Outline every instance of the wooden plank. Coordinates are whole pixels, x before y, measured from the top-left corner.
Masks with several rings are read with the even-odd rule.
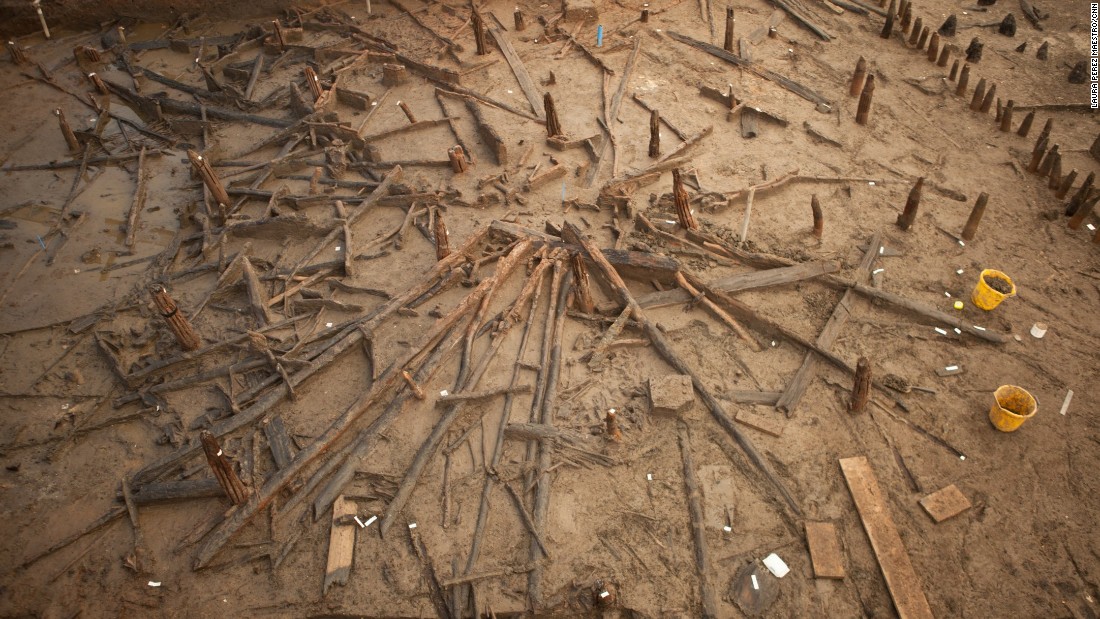
[[[544,118],[542,99],[538,89],[532,80],[522,61],[514,49],[495,14],[490,13],[492,20],[487,24],[489,32],[493,37],[505,58],[530,104],[535,114],[541,118]]]
[[[736,403],[759,404],[774,405],[781,395],[781,392],[749,391],[735,391],[725,394],[726,398]]]
[[[810,262],[788,267],[782,267],[737,274],[716,280],[709,287],[729,293],[734,293],[747,290],[775,286],[804,280],[839,271],[839,264],[835,262]],[[687,302],[691,299],[681,288],[641,296],[636,300],[645,309],[673,305]]]
[[[615,121],[618,117],[622,99],[626,88],[630,81],[640,47],[641,38],[636,36],[633,48],[625,66],[621,80],[607,110],[608,116],[605,123],[610,138],[602,141],[596,154],[595,160],[591,165],[585,179],[584,186],[591,187],[600,170],[603,159],[608,147],[612,141],[610,131],[615,126]]]
[[[342,586],[346,584],[352,568],[356,531],[356,525],[339,523],[340,519],[356,515],[356,504],[341,495],[333,502],[333,513],[329,544],[326,572],[323,588],[323,595],[327,593],[332,585],[337,584]]]
[[[815,104],[831,105],[830,101],[816,92],[790,79],[769,70],[763,68],[732,53],[710,44],[690,38],[672,31],[665,31],[669,36],[680,42],[698,49],[730,63],[764,79],[774,82],[791,92]]]
[[[932,619],[932,612],[885,501],[884,497],[866,457],[840,458],[839,463],[886,582],[900,619]]]
[[[807,541],[816,578],[844,579],[845,573],[843,554],[839,542],[836,527],[833,523],[823,522],[812,522],[806,521],[805,528]]]
[[[755,412],[750,409],[746,408],[738,411],[735,418],[738,422],[776,437],[780,437],[785,427],[781,421]]]
[[[952,484],[920,499],[920,504],[934,520],[938,523],[953,517],[965,511],[971,507],[971,503],[956,486]]]

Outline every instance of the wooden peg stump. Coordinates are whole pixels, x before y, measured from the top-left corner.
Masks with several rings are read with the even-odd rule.
[[[306,66],[303,70],[308,87],[313,97],[315,103],[323,94],[318,75],[312,67]]]
[[[383,63],[383,72],[382,83],[386,86],[397,86],[405,83],[408,77],[408,73],[406,68],[403,64]]]
[[[550,93],[544,93],[544,110],[546,118],[546,127],[548,138],[561,137],[564,135],[561,128],[553,99]]]
[[[865,409],[870,397],[872,378],[871,366],[869,360],[865,357],[860,357],[857,363],[852,392],[849,407],[850,413],[860,413]]]
[[[417,120],[407,103],[403,101],[399,101],[397,105],[398,105],[409,121],[410,123],[415,124]]]
[[[723,49],[727,52],[734,53],[734,30],[735,24],[734,9],[728,6],[726,9],[725,33]]]
[[[573,286],[576,292],[575,301],[577,308],[584,313],[590,314],[595,311],[595,304],[591,290],[590,276],[583,256],[580,252],[572,255],[571,260],[571,266],[574,278]]]
[[[961,70],[956,90],[956,96],[963,96],[967,90],[970,72],[970,65],[966,63]]]
[[[973,94],[970,106],[970,111],[978,111],[983,103],[986,92],[986,88],[987,86],[985,78],[981,78]]]
[[[939,67],[946,67],[948,62],[950,59],[951,49],[950,51],[950,46],[945,43],[941,49],[938,59],[936,61],[936,65]]]
[[[899,228],[904,231],[908,231],[915,220],[922,194],[922,190],[924,177],[920,177],[911,190],[908,196],[904,210],[898,217],[896,223]]]
[[[961,238],[966,241],[972,240],[983,216],[989,197],[987,193],[982,192],[977,199],[961,234]]]
[[[181,348],[186,351],[194,350],[200,347],[201,340],[186,317],[179,309],[177,305],[163,286],[157,286],[152,289],[152,296],[154,303],[169,326]]]
[[[210,191],[215,201],[224,207],[232,202],[220,178],[216,175],[208,161],[200,154],[192,150],[188,149],[187,154],[194,170]]]
[[[448,231],[442,216],[442,212],[437,209],[434,218],[432,231],[436,248],[437,260],[441,261],[448,257],[451,253]]]
[[[1082,204],[1086,199],[1093,185],[1096,176],[1095,172],[1090,172],[1083,184],[1078,190],[1067,205],[1065,216],[1072,216],[1076,214]]]
[[[875,87],[874,75],[869,73],[867,76],[865,84],[861,93],[857,111],[856,120],[857,124],[866,125],[868,121]]]
[[[1056,199],[1064,199],[1070,190],[1078,175],[1078,169],[1072,169],[1062,180],[1055,195]]]
[[[890,0],[890,3],[883,28],[879,36],[884,39],[889,39],[892,34],[896,17],[896,8],[897,10],[896,0]]]
[[[673,170],[673,195],[679,223],[681,227],[687,230],[693,230],[698,229],[698,225],[691,211],[687,193],[684,188],[680,170],[678,168]]]
[[[458,173],[464,173],[467,169],[467,164],[464,151],[460,145],[456,145],[448,150],[448,157],[450,161],[453,172]]]
[[[979,108],[979,111],[984,114],[988,113],[992,107],[997,89],[997,85],[993,83],[989,88],[985,95]]]
[[[932,33],[930,39],[928,47],[927,58],[929,62],[936,62],[939,54],[940,36],[938,33]]]
[[[278,20],[273,20],[272,24],[273,28],[273,33],[272,37],[274,43],[280,51],[286,50],[286,39],[281,25]]]
[[[928,27],[924,26],[921,31],[920,35],[917,42],[916,48],[919,50],[923,50],[925,47],[929,39],[930,31]]]
[[[1052,190],[1057,190],[1060,186],[1062,178],[1062,158],[1060,153],[1054,157],[1053,165],[1048,175],[1048,188]]]
[[[524,15],[522,11],[517,6],[514,11],[514,27],[515,31],[523,31],[526,27],[526,23]]]
[[[111,93],[102,78],[97,73],[93,72],[88,74],[88,79],[100,94],[106,96]]]
[[[999,127],[1001,132],[1010,132],[1012,127],[1013,113],[1015,105],[1014,100],[1008,100],[1002,113]]]
[[[824,221],[823,214],[820,203],[815,193],[811,197],[811,207],[813,218],[813,235],[820,240],[823,236]]]
[[[248,500],[249,490],[240,479],[229,460],[224,453],[214,435],[209,430],[203,430],[200,435],[200,440],[209,465],[219,484],[233,505],[240,505]]]
[[[908,44],[916,47],[920,34],[923,29],[923,22],[922,18],[918,16],[913,24],[913,28],[909,35]]]
[[[660,116],[658,111],[655,109],[651,111],[650,124],[650,139],[648,153],[649,157],[657,159],[660,155]]]
[[[477,55],[488,55],[489,51],[486,40],[484,20],[476,10],[471,14],[471,22],[474,34]]]
[[[54,111],[58,118],[60,129],[67,144],[70,152],[76,153],[81,149],[81,145],[67,120],[63,111],[59,108]]]
[[[864,57],[861,55],[857,62],[850,85],[849,92],[850,96],[857,97],[862,93],[867,74],[867,63]]]
[[[960,62],[957,58],[953,63],[951,69],[949,73],[949,80],[954,81],[957,79],[960,67]]]
[[[11,59],[14,64],[19,65],[29,64],[29,61],[23,49],[12,40],[7,41],[7,48]]]

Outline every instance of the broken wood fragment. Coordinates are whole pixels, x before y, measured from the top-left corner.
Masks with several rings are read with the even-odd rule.
[[[182,313],[175,302],[169,295],[166,289],[162,286],[155,286],[152,290],[152,297],[155,304],[166,321],[181,347],[186,351],[196,350],[201,344],[201,340],[187,319]]]
[[[487,29],[494,39],[506,60],[529,103],[533,111],[538,114],[540,109],[538,91],[522,60],[513,47],[502,25],[494,14],[491,14],[492,20]]]
[[[194,170],[208,189],[217,204],[224,208],[231,204],[231,200],[221,180],[213,170],[208,160],[198,153],[193,150],[188,149],[187,154]]]
[[[409,121],[410,123],[415,124],[417,123],[417,119],[409,107],[407,103],[403,101],[399,101],[398,105]]]
[[[408,78],[408,73],[406,68],[403,64],[389,63],[384,63],[382,67],[383,72],[382,77],[382,81],[383,85],[390,87],[398,86],[404,84]]]
[[[924,177],[920,177],[914,185],[909,193],[903,212],[897,218],[896,224],[902,231],[908,231],[914,222],[916,217],[922,194],[922,190]]]
[[[484,20],[475,9],[471,15],[471,24],[474,35],[476,47],[476,54],[480,56],[489,54],[487,43],[485,37],[485,29]]]
[[[437,260],[441,261],[448,257],[451,252],[449,238],[449,234],[440,210],[436,208],[432,229],[436,250]]]
[[[240,479],[228,458],[224,453],[217,440],[212,433],[204,429],[200,435],[201,443],[209,465],[215,477],[218,481],[222,489],[233,505],[240,505],[248,499],[249,494],[248,489]]]
[[[897,18],[897,0],[890,0],[890,4],[888,9],[883,28],[880,33],[880,37],[884,39],[889,39],[893,33],[894,23]]]
[[[857,362],[853,388],[849,405],[849,411],[853,413],[860,413],[865,409],[870,396],[872,377],[872,372],[869,360],[865,357],[861,356]]]
[[[517,31],[521,31],[525,30],[526,26],[525,18],[523,13],[517,5],[514,11],[514,29]]]
[[[718,615],[717,596],[711,582],[710,569],[707,553],[709,545],[707,541],[702,496],[696,479],[690,443],[690,436],[687,424],[681,421],[678,425],[678,434],[683,467],[684,483],[691,525],[697,576],[700,582],[700,590],[703,608],[701,616],[707,619],[715,619]]]
[[[651,113],[650,118],[650,139],[648,151],[649,157],[656,158],[660,157],[660,128],[661,116],[655,108]]]
[[[815,193],[811,197],[811,207],[813,218],[813,235],[819,240],[823,238],[824,220],[821,205]]]
[[[940,523],[965,511],[971,507],[971,503],[954,484],[952,484],[920,499],[919,503],[936,523]]]
[[[826,522],[814,522],[806,521],[805,526],[806,538],[810,553],[815,577],[820,578],[841,579],[845,578],[845,571],[842,551],[840,545],[835,524]]]
[[[71,153],[76,153],[80,151],[82,147],[66,118],[64,113],[60,108],[56,108],[54,113],[57,115],[60,129]],[[144,157],[144,148],[143,148],[141,157]]]
[[[356,532],[357,526],[346,524],[341,524],[342,519],[356,516],[356,503],[340,496],[334,501],[327,554],[327,562],[322,592],[322,596],[326,595],[330,588],[337,584],[343,586],[347,584],[353,566]]]
[[[128,213],[125,238],[124,243],[126,247],[132,248],[135,242],[137,226],[137,218],[144,206],[146,198],[146,182],[147,174],[145,168],[145,157],[146,149],[143,145],[139,155],[137,173],[137,184],[132,202]]]
[[[453,172],[458,173],[464,173],[467,169],[467,163],[464,150],[461,145],[456,145],[449,149],[448,150],[448,156]]]
[[[559,137],[564,135],[562,131],[552,96],[549,92],[545,92],[543,100],[544,113],[546,117],[546,131],[549,138]]]
[[[458,402],[467,402],[488,399],[500,395],[528,393],[532,391],[532,385],[518,385],[499,388],[495,388],[476,391],[466,391],[444,395],[440,395],[436,400],[436,406]]]
[[[866,456],[840,459],[840,466],[877,559],[899,616],[905,619],[932,619],[933,615],[920,583],[885,501],[886,494],[880,489]]]
[[[672,171],[673,181],[673,194],[679,225],[686,230],[693,230],[699,227],[693,215],[687,193],[684,188],[680,170],[676,168]]]
[[[864,57],[860,56],[857,62],[849,87],[849,92],[850,96],[855,97],[860,96],[863,90],[865,81],[867,74],[867,63]]]
[[[17,44],[12,39],[7,42],[7,48],[12,62],[17,65],[22,65],[30,63],[24,49]]]
[[[728,52],[733,53],[734,31],[735,20],[733,7],[727,6],[726,11],[725,33],[723,49]]]
[[[594,313],[595,305],[592,294],[589,273],[583,257],[578,253],[572,255],[571,259],[571,267],[573,271],[573,275],[574,287],[576,292],[575,301],[578,309],[586,313],[590,314]]]

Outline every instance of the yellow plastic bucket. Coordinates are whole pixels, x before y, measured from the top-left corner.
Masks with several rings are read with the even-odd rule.
[[[1016,430],[1028,419],[1035,415],[1037,411],[1037,401],[1029,392],[1017,386],[1011,385],[1003,385],[994,392],[995,401],[990,410],[989,417],[992,424],[999,430],[1003,432],[1012,432]]]
[[[995,309],[1005,298],[1016,295],[1016,288],[1014,283],[1009,276],[1002,272],[991,269],[985,269],[981,273],[977,284],[973,290],[972,295],[972,302],[978,307],[987,311]],[[998,279],[1006,281],[1011,288],[1008,293],[1001,293],[994,289],[988,284],[987,279]]]

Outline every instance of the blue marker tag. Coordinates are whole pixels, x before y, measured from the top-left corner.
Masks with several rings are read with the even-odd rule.
[[[43,250],[47,249],[47,247],[45,243],[40,235],[36,235],[36,237]],[[563,190],[564,192],[564,187]]]
[[[603,26],[598,24],[597,31],[597,47],[602,47],[603,41]]]

